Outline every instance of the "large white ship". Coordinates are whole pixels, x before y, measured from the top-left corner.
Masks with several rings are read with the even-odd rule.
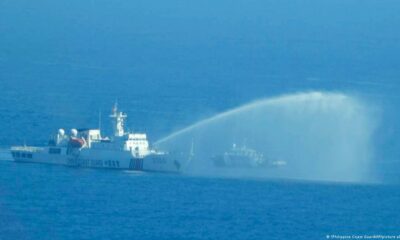
[[[15,146],[11,148],[11,152],[13,159],[17,162],[24,162],[39,163],[56,164],[79,167],[121,169],[126,169],[144,171],[180,172],[182,164],[170,154],[152,149],[150,147],[145,133],[135,133],[125,132],[124,127],[124,123],[127,115],[117,109],[117,104],[115,104],[110,117],[112,120],[114,133],[112,137],[102,137],[99,129],[71,129],[70,135],[67,135],[63,129],[59,129],[57,134],[50,140],[48,146],[43,147],[21,146]]]

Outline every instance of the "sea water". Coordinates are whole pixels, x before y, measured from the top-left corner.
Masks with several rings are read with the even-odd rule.
[[[267,127],[256,128],[257,113],[251,111],[235,119],[253,121],[244,128],[236,121],[226,120],[237,133],[222,141],[212,155],[231,147],[232,143],[243,144],[287,161],[289,168],[296,166],[300,172],[289,172],[272,178],[247,172],[235,174],[207,174],[207,168],[196,163],[208,162],[207,157],[196,159],[190,173],[178,175],[117,171],[106,171],[0,161],[0,239],[326,239],[326,235],[399,235],[400,163],[399,115],[399,34],[398,29],[400,5],[397,1],[354,0],[346,1],[181,1],[79,1],[57,2],[46,0],[41,2],[25,1],[1,1],[0,7],[0,145],[6,148],[15,144],[45,145],[50,135],[62,128],[98,127],[100,111],[102,132],[109,135],[108,115],[115,100],[129,117],[126,127],[132,131],[146,132],[153,143],[192,125],[203,122],[242,106],[254,103],[264,106],[261,116]],[[187,152],[194,138],[194,154],[202,154],[202,144],[209,131],[197,131],[197,135],[180,144]],[[213,133],[227,131],[211,120]],[[270,99],[280,99],[279,104],[271,104]],[[262,147],[255,139],[269,143]],[[305,134],[306,142],[298,141]],[[256,129],[262,129],[260,138]],[[335,174],[339,170],[345,174]]]

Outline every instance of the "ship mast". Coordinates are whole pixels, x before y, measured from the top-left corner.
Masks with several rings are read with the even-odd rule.
[[[112,118],[114,134],[114,136],[119,137],[123,136],[124,134],[124,122],[126,117],[127,119],[127,115],[122,112],[118,111],[118,103],[116,102],[112,110],[112,115],[111,113],[110,118]]]

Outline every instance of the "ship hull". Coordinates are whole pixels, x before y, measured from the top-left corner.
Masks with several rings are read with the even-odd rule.
[[[176,160],[172,158],[168,155],[162,154],[150,154],[144,157],[138,157],[134,156],[131,152],[127,151],[99,150],[83,149],[79,154],[78,158],[69,158],[68,165],[81,167],[92,168],[119,169],[145,171],[168,172],[172,172],[176,173],[180,171],[180,163]]]
[[[144,157],[137,157],[128,151],[106,150],[100,150],[84,149],[70,152],[67,148],[56,148],[60,150],[54,151],[55,148],[43,147],[45,148],[29,147],[16,147],[11,150],[12,156],[15,162],[30,163],[36,163],[62,165],[74,167],[111,169],[132,170],[143,171],[180,173],[181,164],[166,154],[150,154]]]
[[[264,162],[259,162],[253,159],[248,157],[228,156],[223,155],[221,156],[216,156],[212,158],[215,167],[228,168],[257,168],[265,166]]]
[[[54,164],[57,165],[66,165],[67,161],[66,149],[60,148],[56,148],[46,147],[42,148],[38,147],[27,147],[13,147],[11,150],[11,154],[15,162],[32,163]],[[55,148],[58,151],[54,151]]]

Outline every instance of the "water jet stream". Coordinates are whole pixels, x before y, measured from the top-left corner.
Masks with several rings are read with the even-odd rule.
[[[187,169],[187,173],[194,174],[241,177],[268,177],[293,178],[311,180],[344,181],[371,181],[373,175],[371,166],[373,157],[372,141],[375,124],[366,105],[359,99],[340,93],[310,92],[282,96],[268,99],[262,99],[217,115],[194,124],[157,141],[154,145],[161,149],[176,153],[189,152],[193,141],[195,155]],[[210,159],[214,156],[230,149],[233,143],[240,145],[245,145],[263,153],[267,158],[286,161],[288,165],[280,168],[230,169],[216,168]]]

